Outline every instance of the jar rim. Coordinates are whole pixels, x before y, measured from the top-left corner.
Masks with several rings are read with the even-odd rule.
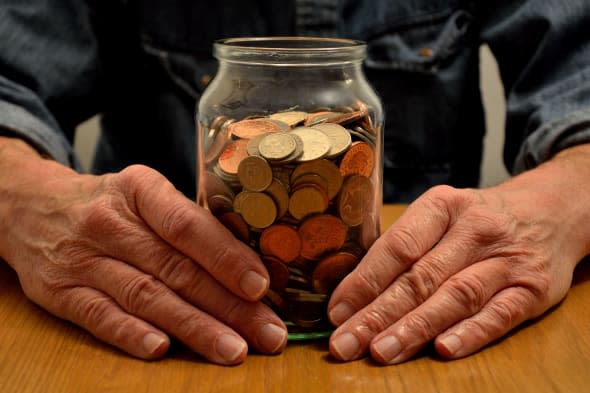
[[[236,37],[220,39],[214,42],[214,56],[221,61],[252,64],[281,65],[312,65],[360,62],[364,60],[366,52],[366,43],[360,40],[309,36],[262,36],[260,37]]]

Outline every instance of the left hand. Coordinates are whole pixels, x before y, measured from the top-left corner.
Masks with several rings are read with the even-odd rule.
[[[570,286],[575,265],[590,251],[584,221],[588,210],[570,208],[572,200],[566,199],[569,191],[579,193],[571,178],[564,177],[573,160],[566,160],[531,171],[496,187],[480,190],[467,189],[461,190],[445,186],[435,187],[416,200],[397,221],[373,245],[355,271],[347,276],[333,294],[328,308],[331,321],[338,327],[330,339],[330,351],[337,359],[345,361],[357,359],[369,353],[378,363],[393,364],[405,361],[433,340],[437,353],[447,358],[459,358],[470,354],[502,336],[521,323],[540,315],[564,298]]]

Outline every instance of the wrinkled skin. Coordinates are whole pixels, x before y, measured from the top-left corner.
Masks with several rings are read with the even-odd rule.
[[[54,314],[82,326],[97,337],[135,356],[150,359],[162,356],[169,346],[169,334],[212,362],[232,365],[244,360],[249,344],[262,353],[278,353],[286,346],[286,329],[283,322],[266,306],[258,301],[268,288],[268,274],[254,252],[236,239],[204,209],[187,199],[157,172],[142,166],[132,166],[117,174],[100,176],[80,175],[51,161],[41,160],[25,147],[19,146],[14,153],[7,149],[0,151],[5,170],[13,154],[19,154],[20,162],[12,168],[15,174],[4,182],[0,192],[5,206],[10,203],[10,209],[0,208],[5,226],[0,244],[1,255],[16,271],[24,291],[29,298]],[[21,164],[28,154],[32,158],[29,164]],[[29,173],[28,177],[16,173],[23,170]]]
[[[100,176],[82,175],[42,157],[22,141],[0,137],[0,255],[17,273],[27,297],[57,316],[74,322],[102,340],[140,358],[155,359],[164,355],[173,336],[213,363],[232,365],[244,361],[249,347],[266,354],[280,353],[286,346],[285,324],[259,300],[268,288],[268,274],[254,252],[234,238],[214,217],[179,193],[163,176],[148,167],[132,166],[118,173]],[[566,295],[572,279],[572,273],[579,260],[590,252],[589,199],[578,196],[590,194],[590,148],[584,145],[564,151],[551,161],[495,187],[482,190],[460,190],[445,186],[435,187],[409,206],[405,214],[376,241],[358,266],[335,291],[329,303],[329,316],[338,327],[330,339],[330,351],[337,359],[348,361],[369,355],[382,364],[403,362],[432,340],[443,357],[456,358],[471,354],[526,320],[542,314]]]
[[[588,190],[590,149],[580,146],[560,155],[551,162],[492,188],[479,190],[470,189],[460,190],[445,186],[435,187],[416,200],[396,223],[389,228],[371,248],[356,270],[345,279],[332,296],[329,307],[330,319],[339,326],[330,339],[330,350],[336,358],[347,361],[369,355],[381,364],[393,364],[405,361],[434,339],[434,348],[441,356],[452,359],[468,355],[504,335],[522,322],[538,316],[563,299],[570,287],[575,266],[589,252],[588,221],[588,205],[578,197]]]

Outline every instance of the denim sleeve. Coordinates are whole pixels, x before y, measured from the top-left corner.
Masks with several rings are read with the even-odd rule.
[[[535,166],[549,159],[557,152],[573,145],[590,142],[590,2],[586,0],[536,0],[516,1],[503,0],[494,2],[483,13],[482,39],[488,43],[498,62],[507,100],[506,140],[504,155],[506,165],[515,174]]]
[[[68,0],[25,1],[19,0],[0,0],[0,88],[0,133],[19,137],[26,140],[43,153],[66,165],[79,169],[72,145],[76,125],[93,114],[92,96],[98,74],[97,57],[97,45],[90,22],[91,12],[85,1]]]

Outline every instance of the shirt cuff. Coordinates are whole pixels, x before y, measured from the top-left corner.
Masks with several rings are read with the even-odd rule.
[[[554,155],[560,151],[573,146],[586,143],[590,143],[590,109],[584,109],[572,113],[561,119],[544,125],[534,132],[526,139],[519,152],[515,161],[514,172],[517,174],[534,167],[550,159]]]
[[[0,101],[0,135],[3,134],[18,137],[28,142],[41,153],[50,157],[61,164],[71,167],[77,170],[81,170],[81,166],[79,161],[75,154],[71,145],[61,133],[57,132],[25,109],[21,107],[8,102]]]

